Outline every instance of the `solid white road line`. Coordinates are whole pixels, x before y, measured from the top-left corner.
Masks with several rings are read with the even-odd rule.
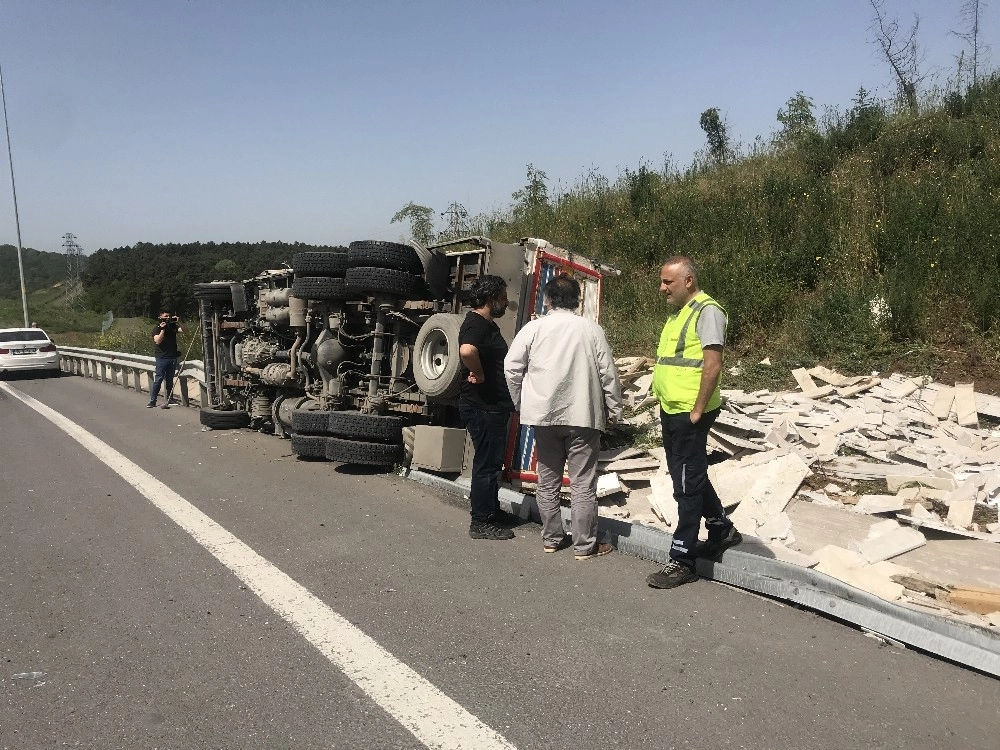
[[[269,606],[288,622],[379,705],[429,748],[448,750],[469,750],[515,749],[513,745],[426,680],[298,583],[168,487],[92,434],[44,404],[0,381],[0,389],[27,405],[61,429],[114,471],[168,516],[229,569]]]

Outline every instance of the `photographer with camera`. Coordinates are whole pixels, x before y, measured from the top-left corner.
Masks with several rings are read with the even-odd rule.
[[[178,362],[181,355],[177,345],[177,334],[185,332],[180,325],[178,317],[167,311],[159,313],[157,326],[153,331],[153,341],[155,345],[155,374],[150,394],[150,399],[145,408],[155,408],[158,396],[162,383],[166,382],[165,393],[165,401],[159,408],[168,409],[171,401],[173,384]]]

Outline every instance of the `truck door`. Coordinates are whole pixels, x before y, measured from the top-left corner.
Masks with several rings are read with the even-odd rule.
[[[581,284],[581,315],[598,323],[601,309],[602,275],[598,270],[574,262],[571,257],[564,257],[539,249],[534,252],[533,270],[529,280],[526,304],[533,318],[543,315],[543,291],[546,284],[560,273],[570,275]],[[507,478],[533,482],[537,482],[537,468],[534,433],[534,427],[520,425],[516,413],[512,419],[508,437],[505,463]]]

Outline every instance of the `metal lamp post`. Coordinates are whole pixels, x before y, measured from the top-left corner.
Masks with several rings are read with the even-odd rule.
[[[2,74],[2,67],[0,67],[0,100],[2,100],[4,118],[7,142],[15,216],[17,235],[17,256],[21,291],[24,326],[28,328],[29,322],[22,256],[22,245],[14,177],[9,128]]]

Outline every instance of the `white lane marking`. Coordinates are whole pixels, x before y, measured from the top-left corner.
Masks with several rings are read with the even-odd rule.
[[[270,607],[288,622],[379,705],[429,748],[445,750],[491,750],[495,749],[516,750],[515,746],[439,690],[294,580],[168,487],[92,434],[41,402],[1,382],[0,389],[21,401],[61,429],[114,471],[181,527],[239,578]]]

